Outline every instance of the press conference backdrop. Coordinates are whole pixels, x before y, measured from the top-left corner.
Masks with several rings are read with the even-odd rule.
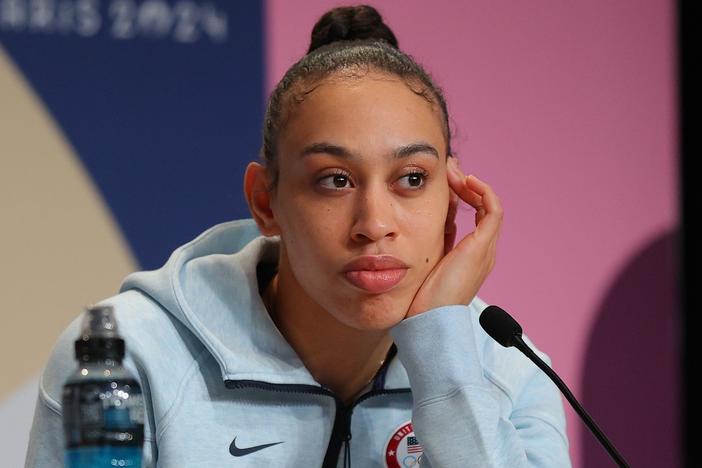
[[[401,47],[426,65],[446,91],[455,135],[454,144],[464,170],[479,175],[494,186],[507,210],[497,264],[479,295],[513,313],[634,466],[677,466],[679,462],[676,271],[677,208],[674,5],[662,0],[569,3],[545,1],[437,2],[373,2],[399,36]],[[115,293],[122,278],[132,270],[159,267],[173,249],[215,223],[248,216],[240,185],[245,164],[257,156],[265,97],[287,68],[305,52],[313,21],[336,2],[157,0],[0,0],[0,331],[0,448],[4,466],[22,466],[40,371],[59,332],[85,305]],[[568,408],[568,430],[575,467],[605,466],[601,450]],[[471,212],[461,211],[460,233],[471,231]],[[652,353],[638,345],[647,339],[654,343]]]

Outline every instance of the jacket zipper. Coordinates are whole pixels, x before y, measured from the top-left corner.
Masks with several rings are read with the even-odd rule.
[[[354,408],[362,402],[372,397],[393,394],[411,393],[409,388],[393,389],[374,389],[363,394],[350,405],[346,406],[333,392],[321,386],[302,384],[274,384],[262,381],[248,380],[225,380],[226,387],[232,389],[253,388],[278,392],[324,395],[334,399],[336,406],[335,419],[330,439],[323,463],[321,468],[336,468],[342,447],[345,443],[344,467],[351,466],[350,454],[351,426],[351,419]]]

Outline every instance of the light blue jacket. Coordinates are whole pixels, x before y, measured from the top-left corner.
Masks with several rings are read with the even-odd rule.
[[[469,306],[444,306],[402,321],[390,330],[398,351],[352,406],[348,409],[314,379],[274,324],[261,301],[256,265],[276,264],[280,239],[262,237],[251,219],[219,224],[175,251],[162,269],[128,275],[119,294],[102,302],[114,306],[119,328],[128,348],[124,363],[141,382],[147,404],[145,466],[174,467],[312,467],[327,466],[385,467],[387,459],[408,467],[422,453],[406,448],[418,441],[423,450],[422,467],[570,467],[561,394],[545,375],[514,348],[507,349],[492,341],[477,323],[485,303],[476,298]],[[75,367],[72,344],[79,334],[78,318],[61,334],[42,375],[26,463],[26,467],[58,467],[64,458],[60,400],[62,384]],[[416,440],[397,430],[411,420]],[[396,448],[399,439],[405,448]]]

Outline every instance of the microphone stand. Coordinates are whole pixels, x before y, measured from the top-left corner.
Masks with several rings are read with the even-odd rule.
[[[512,344],[524,354],[548,376],[560,390],[576,412],[583,420],[587,426],[619,466],[623,468],[629,468],[629,466],[623,457],[609,440],[571,392],[566,385],[554,371],[525,343],[519,333],[512,335]]]

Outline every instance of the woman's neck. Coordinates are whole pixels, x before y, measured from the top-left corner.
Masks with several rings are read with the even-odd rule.
[[[392,339],[387,331],[368,331],[351,328],[340,322],[311,299],[301,288],[283,261],[279,265],[279,271],[269,283],[263,295],[264,302],[275,324],[296,352],[312,375],[319,383],[330,389],[345,403],[351,402],[363,388],[367,386],[380,368],[392,344]]]

